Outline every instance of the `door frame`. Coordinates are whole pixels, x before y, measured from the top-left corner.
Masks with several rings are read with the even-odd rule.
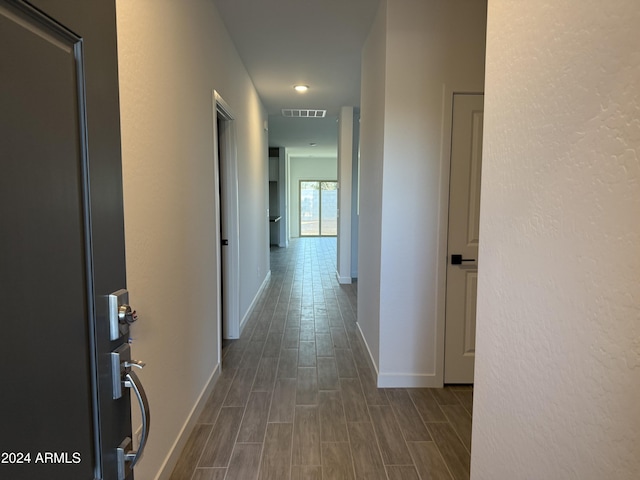
[[[214,159],[214,187],[216,191],[215,197],[217,202],[215,223],[216,227],[215,247],[216,251],[218,289],[218,304],[217,308],[218,330],[225,333],[218,338],[218,350],[220,358],[222,337],[230,339],[238,339],[240,334],[239,293],[239,215],[237,157],[235,115],[229,106],[218,92],[213,90],[213,115]],[[224,219],[227,229],[228,245],[226,246],[227,258],[222,257],[222,249],[221,225]],[[226,314],[223,319],[222,301],[226,305]],[[221,197],[220,185],[225,187]],[[220,170],[220,163],[223,167],[222,177]],[[221,269],[224,261],[226,268]]]
[[[450,188],[450,178],[453,117],[453,103],[454,95],[484,95],[484,90],[461,85],[443,85],[441,156],[440,195],[439,228],[437,253],[438,257],[436,277],[437,293],[437,304],[436,329],[437,333],[436,346],[435,386],[444,386],[446,307],[446,288],[448,257],[448,243]]]

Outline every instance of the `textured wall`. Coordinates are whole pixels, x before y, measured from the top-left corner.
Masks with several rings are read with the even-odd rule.
[[[564,479],[637,479],[640,473],[640,135],[640,11],[636,0],[527,2],[489,0],[488,27],[478,308],[476,377],[471,478],[475,480]]]
[[[268,246],[266,214],[267,160],[266,134],[262,128],[266,115],[249,78],[216,12],[212,1],[181,2],[164,1],[117,1],[125,213],[128,283],[132,304],[140,313],[140,320],[133,328],[133,355],[148,364],[140,375],[151,403],[153,422],[147,451],[136,469],[136,478],[147,480],[156,476],[217,365],[218,357],[218,292],[215,246],[217,208],[214,181],[213,124],[214,113],[212,90],[217,90],[233,110],[237,118],[241,254],[241,316],[245,312],[267,272]]]

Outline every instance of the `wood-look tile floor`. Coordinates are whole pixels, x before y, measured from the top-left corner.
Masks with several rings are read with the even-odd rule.
[[[365,347],[356,331],[356,285],[338,285],[336,278],[336,238],[306,238],[292,241],[289,248],[271,250],[271,279],[257,303],[239,340],[224,343],[222,372],[171,476],[171,480],[437,480],[460,480],[469,479],[473,391],[470,386],[454,386],[441,389],[378,389],[368,361]]]

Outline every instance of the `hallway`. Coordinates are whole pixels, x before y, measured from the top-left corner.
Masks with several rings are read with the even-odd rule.
[[[378,389],[356,326],[356,285],[338,285],[335,272],[336,238],[305,238],[292,241],[289,248],[271,249],[271,279],[256,306],[239,340],[226,342],[223,348],[223,371],[171,476],[171,480],[303,480],[336,480],[343,479],[384,480],[469,479],[472,389],[466,386],[437,389]]]

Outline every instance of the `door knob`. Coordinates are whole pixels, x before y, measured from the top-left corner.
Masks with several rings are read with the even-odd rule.
[[[467,259],[463,258],[461,254],[452,254],[451,257],[451,264],[454,265],[460,265],[464,262],[474,262],[477,260],[475,259]]]

